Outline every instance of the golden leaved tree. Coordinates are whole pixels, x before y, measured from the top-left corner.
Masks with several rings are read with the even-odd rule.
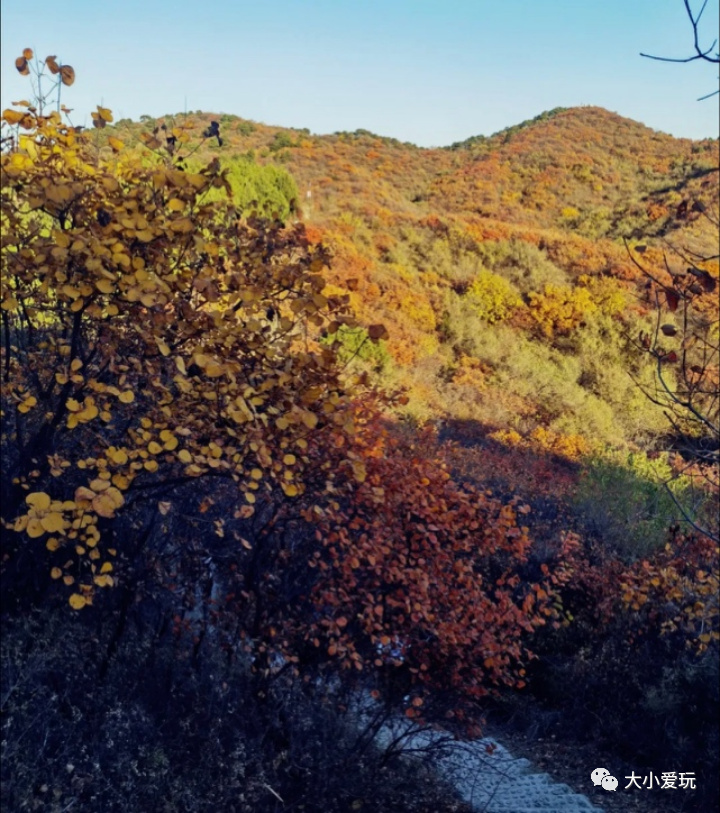
[[[78,609],[92,602],[96,589],[113,585],[117,543],[106,532],[117,516],[161,486],[201,478],[225,478],[237,487],[236,511],[248,518],[264,493],[289,498],[302,494],[309,436],[324,431],[338,435],[354,430],[345,408],[352,394],[340,379],[333,347],[316,345],[312,336],[353,322],[344,299],[323,296],[326,249],[308,244],[302,227],[239,217],[231,201],[207,203],[207,192],[228,186],[217,160],[198,172],[185,171],[176,159],[149,163],[113,137],[101,149],[90,134],[64,123],[58,111],[47,114],[25,102],[22,110],[4,110],[3,125],[17,130],[2,157],[2,370],[3,530],[6,564],[21,555],[43,560],[42,549],[51,552],[51,576],[68,584],[70,605]],[[109,109],[99,108],[92,118],[98,128],[113,120]]]

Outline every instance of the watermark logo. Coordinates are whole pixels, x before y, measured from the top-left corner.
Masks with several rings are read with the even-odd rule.
[[[607,769],[603,768],[597,768],[591,772],[591,779],[594,785],[601,785],[603,777],[611,775]]]
[[[618,786],[618,779],[611,775],[606,775],[608,776],[603,777],[601,784],[604,789],[610,791],[615,791]]]
[[[627,782],[623,789],[628,790],[632,788],[639,789],[696,789],[696,777],[694,772],[663,772],[659,777],[651,771],[648,775],[637,774],[633,771],[630,776],[624,777]],[[609,791],[616,791],[620,784],[617,778],[611,775],[606,768],[595,768],[590,775],[594,785]]]
[[[591,779],[594,785],[599,786],[608,791],[615,791],[618,786],[618,781],[606,768],[597,768],[591,772]]]

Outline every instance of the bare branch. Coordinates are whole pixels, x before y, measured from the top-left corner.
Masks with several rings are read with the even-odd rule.
[[[660,56],[641,52],[641,57],[663,62],[684,64],[700,60],[712,64],[720,64],[720,53],[717,48],[718,42],[716,38],[709,47],[703,48],[700,43],[699,23],[707,5],[708,0],[704,1],[698,13],[694,14],[690,5],[690,0],[683,0],[685,10],[693,31],[693,45],[694,53],[689,56],[680,58]],[[698,101],[706,100],[720,93],[720,89],[699,97]]]

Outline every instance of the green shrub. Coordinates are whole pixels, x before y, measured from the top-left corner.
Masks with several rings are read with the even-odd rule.
[[[349,328],[343,325],[338,332],[328,335],[322,342],[329,344],[337,342],[339,346],[338,357],[340,363],[347,364],[356,359],[366,362],[379,372],[383,370],[391,359],[385,340],[373,341],[369,339],[367,328]]]
[[[672,480],[672,471],[665,455],[651,459],[644,453],[608,452],[587,462],[575,497],[575,505],[589,532],[601,539],[608,548],[629,561],[647,556],[665,544],[669,527],[683,518],[664,482],[669,482],[676,496],[680,497],[687,486],[683,478]]]
[[[530,243],[516,239],[500,241],[490,241],[481,243],[478,248],[478,257],[488,269],[500,274],[514,285],[523,294],[542,290],[546,284],[561,285],[568,283],[568,275],[550,261],[545,252]]]
[[[299,193],[295,181],[286,170],[274,165],[258,165],[248,153],[226,159],[224,163],[228,170],[228,178],[235,204],[244,212],[254,212],[266,217],[276,216],[284,221],[290,217],[299,198]],[[220,190],[213,190],[208,195],[208,200],[221,199],[225,194]]]

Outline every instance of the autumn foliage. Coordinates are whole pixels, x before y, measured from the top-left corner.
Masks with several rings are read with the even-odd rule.
[[[321,421],[333,423],[347,397],[330,347],[320,348],[297,329],[303,323],[315,336],[321,327],[351,322],[341,299],[322,296],[324,251],[309,246],[300,229],[265,221],[239,220],[231,203],[203,204],[203,194],[226,183],[217,161],[196,174],[161,164],[145,169],[130,159],[97,153],[89,137],[63,125],[57,112],[45,117],[28,112],[18,149],[3,155],[3,363],[7,466],[13,481],[5,502],[6,526],[53,553],[53,573],[75,587],[70,600],[75,608],[91,602],[97,587],[112,585],[114,547],[104,539],[102,530],[137,493],[149,494],[170,479],[176,482],[204,476],[230,478],[237,486],[238,501],[248,516],[259,495],[276,488],[289,497],[302,493],[307,438]]]
[[[345,296],[324,294],[327,250],[306,238],[303,227],[240,216],[231,201],[207,200],[209,192],[228,187],[218,160],[193,173],[176,153],[187,133],[170,131],[171,153],[145,166],[114,137],[100,148],[91,134],[79,133],[54,112],[44,116],[29,105],[20,120],[10,112],[4,120],[20,127],[16,146],[2,155],[3,254],[3,447],[8,459],[3,521],[5,544],[4,577],[16,599],[43,594],[46,577],[63,583],[73,610],[99,603],[98,590],[123,585],[147,596],[149,571],[158,589],[175,592],[197,610],[199,584],[213,608],[174,619],[176,634],[233,628],[260,671],[278,654],[301,670],[319,659],[306,651],[319,648],[332,663],[365,672],[405,671],[420,689],[430,684],[473,700],[501,685],[519,685],[529,652],[525,638],[550,615],[549,594],[539,583],[524,583],[519,572],[531,547],[526,528],[517,525],[516,508],[456,486],[439,462],[409,455],[380,428],[376,401],[344,372],[338,360],[339,341],[322,341],[356,325]],[[382,324],[367,327],[368,343],[388,337]],[[113,120],[109,109],[97,108],[97,130]]]
[[[714,144],[680,144],[598,109],[556,110],[500,134],[439,150],[423,150],[362,131],[325,137],[280,132],[227,116],[121,125],[100,105],[89,133],[71,125],[58,93],[75,81],[74,69],[46,57],[59,110],[22,101],[3,113],[2,206],[2,560],[3,610],[12,618],[53,616],[98,646],[87,658],[99,683],[126,666],[117,653],[137,651],[157,676],[162,659],[189,667],[200,691],[254,710],[251,722],[272,762],[291,751],[298,697],[324,710],[360,689],[420,724],[440,720],[460,735],[477,736],[479,711],[491,696],[537,693],[562,675],[561,702],[586,715],[598,680],[634,681],[627,706],[647,701],[668,673],[688,681],[717,662],[720,622],[717,609],[718,553],[710,503],[717,494],[717,265],[703,256],[709,235],[700,215],[717,194],[705,178]],[[649,442],[668,429],[643,393],[670,414],[675,446],[666,461],[673,509],[657,497],[661,485],[641,467],[612,467],[630,458],[652,469]],[[636,243],[637,231],[651,227],[667,249]],[[23,76],[38,67],[28,48],[15,64]],[[617,142],[612,161],[606,148],[608,126]],[[685,708],[680,700],[669,712],[673,726]],[[698,249],[679,254],[680,236]],[[225,160],[223,145],[246,150]],[[666,254],[690,261],[679,271]]]

